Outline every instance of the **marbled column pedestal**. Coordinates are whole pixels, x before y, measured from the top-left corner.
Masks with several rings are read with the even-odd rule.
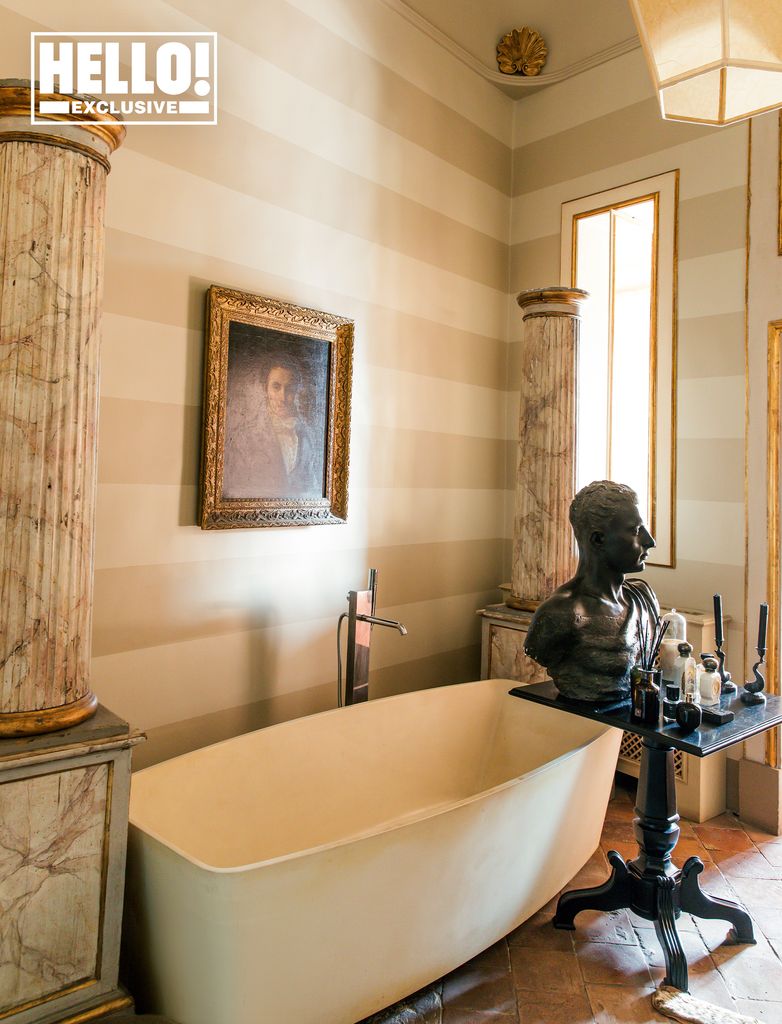
[[[101,707],[90,720],[69,730],[31,738],[0,740],[0,1006],[0,1019],[9,1024],[74,1024],[131,1004],[131,998],[117,986],[128,815],[131,747],[144,737],[131,733],[127,724]]]
[[[67,727],[91,715],[98,704],[90,689],[91,624],[98,395],[98,370],[103,264],[104,214],[108,157],[124,136],[124,128],[108,115],[87,125],[71,125],[65,115],[47,125],[31,125],[29,84],[0,82],[0,521],[0,604],[3,628],[0,634],[0,736],[33,734]]]
[[[481,678],[505,678],[525,685],[547,679],[547,671],[526,655],[524,648],[527,634],[532,617],[532,613],[510,607],[506,604],[489,605],[478,612],[482,620],[482,643]]]
[[[568,518],[569,505],[575,493],[576,453],[576,400],[579,318],[579,306],[587,294],[582,290],[553,287],[519,293],[517,300],[524,313],[520,390],[519,432],[511,591],[505,602],[515,608],[533,610],[559,586],[572,576],[576,566],[572,534]]]

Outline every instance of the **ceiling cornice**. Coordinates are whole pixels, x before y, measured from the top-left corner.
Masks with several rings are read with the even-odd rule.
[[[638,48],[642,45],[637,36],[633,36],[598,52],[591,56],[568,66],[556,72],[542,73],[536,76],[506,75],[486,65],[408,5],[404,0],[381,0],[385,5],[400,15],[473,71],[492,84],[509,93],[521,92],[526,89],[540,88],[564,81]]]

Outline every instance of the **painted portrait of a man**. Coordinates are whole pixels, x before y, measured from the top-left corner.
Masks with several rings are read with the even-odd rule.
[[[222,498],[228,500],[292,498],[297,499],[322,498],[324,494],[326,458],[326,429],[328,409],[329,345],[269,329],[234,321],[230,324],[228,353]]]

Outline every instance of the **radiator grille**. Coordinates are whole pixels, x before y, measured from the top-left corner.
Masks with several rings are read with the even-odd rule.
[[[640,764],[642,751],[642,738],[634,733],[624,732],[620,748],[619,758],[636,764]],[[684,781],[684,756],[682,751],[674,749],[674,772],[675,778]]]

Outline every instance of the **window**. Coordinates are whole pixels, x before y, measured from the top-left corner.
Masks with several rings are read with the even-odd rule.
[[[590,293],[583,307],[580,337],[577,429],[577,488],[603,477],[628,484],[638,493],[639,503],[657,543],[648,564],[672,567],[675,561],[674,474],[675,251],[678,172],[673,172],[562,204],[562,279]]]

